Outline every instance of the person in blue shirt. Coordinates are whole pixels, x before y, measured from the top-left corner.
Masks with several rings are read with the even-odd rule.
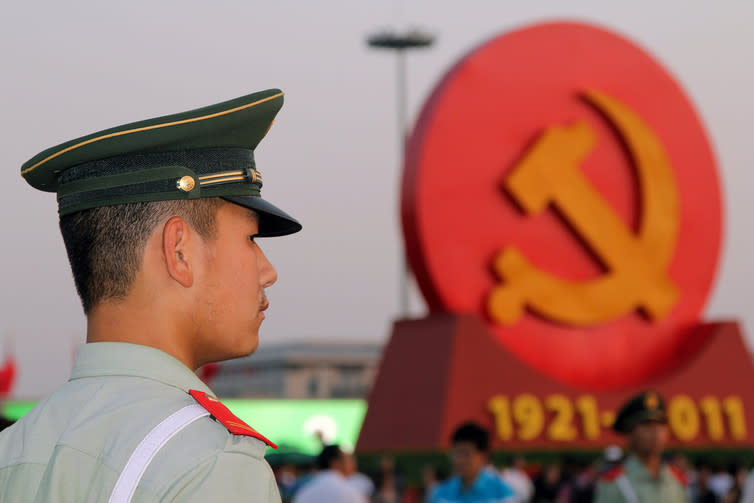
[[[514,491],[509,487],[489,464],[489,434],[486,429],[475,423],[469,422],[461,425],[456,429],[451,439],[452,445],[450,455],[454,476],[438,486],[429,494],[428,503],[513,503],[517,501]]]

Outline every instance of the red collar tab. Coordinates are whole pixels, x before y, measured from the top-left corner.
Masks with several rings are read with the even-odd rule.
[[[689,485],[689,481],[688,478],[684,472],[673,464],[669,464],[670,473],[674,476],[679,483],[685,487]]]
[[[263,442],[274,449],[277,449],[277,445],[272,442],[244,422],[236,416],[224,405],[217,399],[204,392],[196,390],[190,390],[189,394],[217,420],[222,424],[233,434],[253,437]]]
[[[622,465],[618,465],[608,471],[602,475],[602,479],[607,482],[613,482],[618,478],[625,473],[624,467]]]

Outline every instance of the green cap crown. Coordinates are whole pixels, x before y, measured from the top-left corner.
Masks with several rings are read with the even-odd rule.
[[[129,203],[207,197],[220,197],[255,210],[260,216],[260,236],[274,236],[290,234],[301,229],[301,225],[293,218],[261,197],[262,177],[255,164],[254,150],[270,128],[283,103],[283,93],[277,89],[271,89],[202,108],[116,127],[75,139],[43,151],[24,163],[20,172],[30,185],[42,191],[57,192],[60,215],[97,207]]]
[[[635,396],[626,403],[619,411],[613,424],[613,430],[619,433],[625,434],[630,433],[633,428],[640,423],[648,421],[667,422],[667,419],[664,399],[660,394],[654,391],[649,390],[641,393]]]

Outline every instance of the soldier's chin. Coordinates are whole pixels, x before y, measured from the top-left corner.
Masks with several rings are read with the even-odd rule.
[[[234,345],[230,347],[224,347],[222,357],[218,358],[217,361],[224,361],[247,356],[253,354],[257,349],[259,345],[259,338],[256,332],[249,334],[245,334],[235,341]]]
[[[244,351],[242,356],[247,356],[252,354],[258,349],[259,345],[259,336],[257,331],[247,340],[248,344],[244,347]]]
[[[251,355],[252,354],[258,349],[259,345],[259,338],[260,337],[256,336],[254,338],[253,344],[247,355]]]

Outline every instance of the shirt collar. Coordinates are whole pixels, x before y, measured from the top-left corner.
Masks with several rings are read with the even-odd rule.
[[[476,478],[468,488],[464,487],[463,483],[460,476],[454,477],[454,490],[457,491],[457,495],[459,496],[463,494],[473,494],[480,493],[492,475],[489,471],[491,467],[485,466],[480,471]]]
[[[658,480],[663,480],[667,478],[669,469],[665,463],[661,464],[658,478],[653,477],[646,468],[644,464],[635,455],[631,455],[627,459],[625,463],[626,470],[631,473],[638,479],[657,481]]]
[[[489,483],[490,479],[494,479],[496,476],[496,472],[494,467],[487,465],[482,469],[474,482],[472,486],[475,490],[479,490]]]
[[[199,390],[216,398],[214,394],[201,380],[198,376],[181,362],[167,353],[152,347],[128,343],[112,342],[85,343],[77,348],[70,380],[80,379],[90,377],[115,376],[130,376],[151,379],[180,389],[187,392],[191,389]]]

